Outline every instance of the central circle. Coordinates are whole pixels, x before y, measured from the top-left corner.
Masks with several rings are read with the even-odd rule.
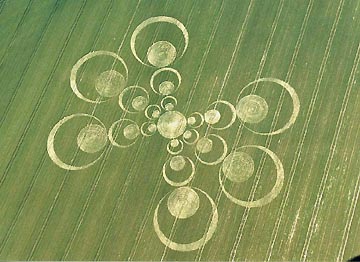
[[[184,115],[177,111],[169,111],[162,114],[158,120],[157,127],[157,128],[159,132],[163,137],[171,139],[176,138],[182,135],[184,132],[186,128],[186,123],[187,123],[186,119]]]

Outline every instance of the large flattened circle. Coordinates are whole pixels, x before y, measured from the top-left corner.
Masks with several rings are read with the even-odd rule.
[[[182,187],[175,189],[170,195],[167,201],[167,206],[170,213],[175,217],[181,219],[185,219],[190,217],[194,215],[198,209],[200,204],[200,200],[198,195],[195,190],[194,190],[189,187]]]
[[[243,122],[248,123],[258,123],[265,119],[268,113],[268,105],[265,99],[257,95],[250,95],[243,97],[239,102],[236,107],[236,113],[237,115]]]
[[[170,42],[166,41],[158,41],[153,44],[153,45],[149,47],[147,54],[147,58],[150,64],[156,67],[165,67],[173,63],[176,57],[176,49]]]
[[[77,143],[79,147],[83,152],[90,153],[95,153],[103,149],[105,146],[107,142],[107,132],[105,128],[100,125],[96,124],[90,124],[83,128],[79,133],[77,139]]]
[[[254,161],[250,155],[244,152],[240,151],[241,152],[234,152],[228,155],[224,160],[222,166],[222,170],[226,177],[231,181],[235,183],[240,183],[247,180],[249,178],[253,175],[254,171]]]
[[[187,121],[184,115],[177,111],[168,111],[159,117],[157,124],[157,129],[158,131],[163,137],[171,139],[176,138],[182,135],[184,132],[186,128]]]
[[[125,88],[126,84],[126,80],[124,76],[120,73],[114,70],[109,70],[101,73],[96,80],[95,84],[95,88],[100,95],[104,97],[113,97],[119,95],[121,91]]]

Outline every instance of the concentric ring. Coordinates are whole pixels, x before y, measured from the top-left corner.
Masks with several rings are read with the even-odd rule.
[[[155,17],[152,17],[144,21],[137,26],[134,31],[131,37],[130,44],[131,50],[135,58],[142,64],[148,66],[153,66],[147,63],[146,63],[140,59],[136,51],[135,45],[138,34],[145,28],[150,25],[156,23],[161,23],[163,22],[172,24],[178,27],[182,32],[184,39],[185,43],[184,48],[179,58],[181,58],[184,54],[188,46],[189,40],[189,35],[187,30],[183,24],[181,22],[174,18],[165,16],[159,16]]]
[[[64,163],[57,155],[54,148],[54,142],[56,134],[59,129],[63,124],[72,119],[76,117],[87,117],[92,118],[99,122],[102,127],[105,128],[105,126],[101,121],[101,120],[94,116],[87,114],[81,113],[77,113],[79,114],[73,114],[65,117],[58,122],[52,129],[49,134],[47,141],[47,148],[48,154],[52,161],[61,168],[68,170],[81,170],[91,166],[97,162],[101,157],[104,153],[104,152],[96,159],[90,163],[86,165],[79,166],[75,166]]]
[[[270,156],[274,163],[277,171],[277,178],[274,186],[270,192],[262,198],[257,200],[249,201],[245,201],[238,199],[230,194],[225,188],[222,177],[222,168],[220,168],[219,173],[219,180],[221,188],[224,193],[228,198],[228,199],[234,203],[248,208],[259,207],[263,206],[271,202],[280,192],[283,185],[284,177],[284,171],[283,166],[280,160],[275,153],[267,148],[262,146],[252,145],[246,145],[248,146],[243,146],[237,149],[246,148],[255,148],[261,150]]]
[[[251,82],[243,88],[239,94],[237,101],[237,105],[239,103],[241,94],[243,93],[245,89],[256,83],[263,82],[272,82],[281,85],[289,94],[292,100],[293,104],[293,110],[292,115],[291,115],[289,120],[283,127],[271,132],[258,132],[248,127],[244,124],[245,128],[246,128],[256,134],[261,135],[276,135],[282,133],[289,128],[294,124],[298,116],[300,109],[300,103],[299,98],[294,88],[287,83],[279,79],[275,78],[262,78]]]
[[[90,99],[84,96],[78,89],[76,80],[77,76],[77,73],[79,69],[85,62],[94,57],[103,55],[108,56],[110,56],[121,62],[125,70],[126,74],[125,78],[127,82],[128,76],[128,70],[127,66],[125,62],[120,56],[113,52],[100,50],[102,51],[94,51],[87,54],[78,60],[73,67],[70,74],[70,85],[75,95],[82,100],[90,103],[99,104],[104,102],[108,100],[99,101]]]
[[[179,72],[173,68],[165,67],[166,68],[161,68],[155,71],[152,75],[150,81],[150,86],[155,93],[161,95],[169,95],[176,92],[180,86],[182,81],[182,78]],[[166,71],[171,72],[175,74],[178,80],[178,82],[176,86],[174,86],[174,90],[167,92],[162,92],[159,90],[157,90],[154,86],[155,77],[157,76],[161,73]],[[171,83],[173,84],[172,81]]]
[[[222,104],[226,106],[230,109],[231,115],[231,117],[230,122],[223,126],[214,126],[217,124],[210,124],[208,123],[211,128],[218,130],[223,130],[229,128],[235,122],[236,118],[236,110],[234,106],[229,102],[224,100],[219,100],[210,104],[207,108],[208,110],[211,108],[212,108],[216,109],[216,105],[218,104]]]
[[[182,152],[182,151],[184,147],[183,141],[175,139],[170,141],[169,142],[167,145],[167,149],[168,153],[172,155],[176,155]],[[172,144],[171,146],[172,141],[178,141],[178,145],[174,148],[174,146],[172,149]]]
[[[113,137],[114,130],[119,123],[127,121],[131,123],[130,124],[135,126],[137,128],[137,132],[141,133],[140,132],[140,130],[138,126],[133,120],[128,119],[124,118],[126,119],[121,119],[114,122],[109,129],[108,134],[109,140],[113,146],[115,146],[121,148],[125,148],[129,147],[134,144],[137,140],[138,139],[138,135],[136,135],[136,137],[132,139],[127,139],[130,140],[134,140],[129,144],[123,145],[116,142],[114,136]]]
[[[154,212],[153,223],[155,231],[160,240],[164,245],[173,250],[185,252],[192,251],[196,250],[205,245],[212,237],[217,227],[218,219],[218,213],[216,204],[213,200],[207,193],[202,190],[198,188],[192,187],[192,188],[205,195],[209,201],[212,207],[212,216],[210,224],[207,232],[205,232],[203,236],[199,240],[189,243],[184,244],[182,243],[177,243],[171,240],[167,237],[165,235],[161,230],[158,221],[158,211],[161,203],[171,192],[167,193],[160,201]]]
[[[140,111],[131,111],[128,109],[126,107],[123,100],[126,93],[131,92],[131,90],[135,89],[139,90],[145,94],[147,101],[149,101],[149,94],[147,90],[145,88],[138,86],[134,85],[136,86],[130,86],[126,88],[121,92],[119,96],[119,100],[118,102],[120,107],[124,112],[129,113],[137,113]]]
[[[176,182],[172,180],[167,176],[166,171],[167,166],[170,164],[171,158],[166,161],[163,166],[162,174],[165,181],[170,185],[175,187],[179,187],[187,185],[193,178],[195,174],[195,165],[192,160],[188,157],[184,157],[184,158],[191,166],[191,172],[188,178],[185,180],[181,182]],[[175,157],[179,157],[180,155],[179,156],[175,156]]]
[[[220,163],[220,162],[224,160],[227,154],[228,148],[226,141],[220,136],[216,134],[211,134],[208,136],[209,140],[212,136],[213,137],[219,140],[223,145],[223,151],[221,155],[214,161],[209,162],[204,160],[201,158],[199,153],[195,149],[195,155],[198,160],[203,164],[208,165],[216,165]]]

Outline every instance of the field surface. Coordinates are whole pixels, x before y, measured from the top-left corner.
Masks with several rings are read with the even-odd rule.
[[[344,261],[360,254],[360,66],[360,0],[218,0],[214,1],[134,0],[0,0],[0,260],[85,260],[246,261]]]

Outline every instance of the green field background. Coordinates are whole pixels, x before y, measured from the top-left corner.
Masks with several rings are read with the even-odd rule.
[[[0,219],[0,260],[176,260],[299,261],[342,261],[360,254],[360,102],[359,75],[360,45],[360,0],[204,0],[198,1],[150,0],[47,0],[0,0]],[[127,149],[107,148],[105,156],[93,166],[81,171],[66,171],[55,165],[47,155],[46,143],[49,132],[60,119],[74,113],[92,113],[93,105],[80,100],[72,93],[69,82],[71,67],[89,51],[102,50],[118,52],[129,67],[129,84],[138,84],[150,91],[149,80],[155,69],[139,64],[130,51],[131,32],[145,19],[161,15],[174,17],[185,25],[189,33],[189,46],[184,56],[171,65],[181,73],[183,82],[177,94],[178,110],[187,114],[196,111],[204,112],[210,103],[220,98],[235,104],[239,93],[250,82],[261,77],[281,78],[295,88],[300,100],[300,113],[294,125],[283,134],[272,136],[259,136],[243,127],[239,121],[225,131],[210,131],[225,138],[230,148],[245,145],[260,145],[268,147],[278,155],[283,164],[285,172],[284,187],[275,200],[263,207],[249,209],[236,205],[220,194],[218,176],[219,165],[211,167],[198,165],[192,185],[206,191],[217,203],[219,215],[218,227],[212,239],[201,249],[189,252],[179,252],[166,248],[159,240],[153,228],[153,213],[160,199],[173,189],[163,179],[161,172],[167,158],[166,139],[157,134],[150,138],[139,139],[135,145]],[[243,200],[254,194],[257,199],[270,190],[274,182],[274,168],[266,161],[258,173],[240,189]],[[174,239],[181,241],[194,240],[204,234],[209,214],[204,213],[203,219],[185,226],[175,226]],[[115,99],[97,106],[95,115],[108,127],[116,120],[124,116]],[[181,44],[181,35],[158,28],[158,32],[147,32],[141,41],[144,51],[155,36]],[[73,137],[64,135],[59,148],[70,160],[74,154]],[[286,95],[277,128],[286,122],[293,108]],[[281,88],[260,88],[275,106],[279,102]],[[94,66],[84,70],[89,76],[98,73]],[[273,119],[267,119],[262,128],[269,131]],[[75,161],[83,163],[90,159],[80,155]],[[152,94],[151,103],[159,103],[159,98]],[[193,150],[188,149],[189,155],[195,162]],[[164,226],[169,234],[172,224]],[[261,153],[255,160],[261,162]]]

